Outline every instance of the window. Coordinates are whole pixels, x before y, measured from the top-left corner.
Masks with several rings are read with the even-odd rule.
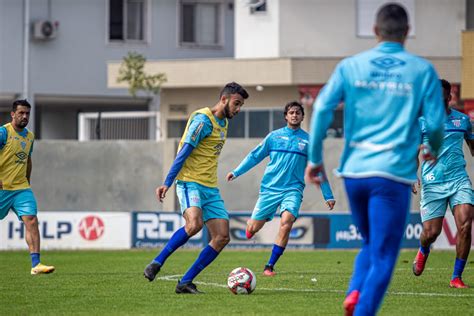
[[[221,46],[221,23],[222,9],[220,3],[208,1],[188,0],[182,0],[180,4],[180,42],[182,45],[201,46]]]
[[[145,41],[145,20],[146,20],[145,16],[147,0],[109,0],[109,40],[114,41]]]
[[[184,132],[186,127],[187,121],[186,119],[182,120],[168,120],[167,123],[167,138],[181,138]]]
[[[246,110],[242,111],[236,116],[229,121],[228,136],[230,138],[264,138],[269,132],[286,126],[286,120],[285,122],[283,111],[274,109],[254,109],[250,110]]]

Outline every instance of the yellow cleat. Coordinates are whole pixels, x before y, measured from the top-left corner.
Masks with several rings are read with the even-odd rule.
[[[46,274],[47,274],[51,273],[55,271],[55,267],[53,266],[47,266],[40,263],[35,266],[35,267],[31,269],[31,275]]]

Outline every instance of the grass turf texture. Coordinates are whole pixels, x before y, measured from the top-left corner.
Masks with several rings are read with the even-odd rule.
[[[51,275],[30,276],[29,256],[27,252],[0,252],[0,315],[81,315],[104,315],[187,314],[204,315],[227,314],[343,315],[342,304],[356,251],[307,251],[287,250],[276,266],[277,276],[272,278],[262,276],[262,271],[271,250],[226,250],[205,270],[194,280],[205,295],[178,295],[174,293],[177,280],[187,269],[197,256],[199,250],[179,250],[169,258],[154,282],[148,282],[142,275],[143,269],[155,255],[156,251],[146,250],[124,251],[43,251],[42,258],[43,263],[55,265],[57,270]],[[393,280],[379,315],[474,315],[474,289],[450,289],[448,286],[454,260],[454,252],[435,251],[431,252],[425,273],[420,277],[415,277],[410,269],[416,251],[405,251],[400,255]],[[257,288],[254,294],[238,296],[232,294],[226,287],[227,274],[238,266],[248,267],[257,274]],[[462,277],[466,283],[474,286],[474,263],[471,259]]]

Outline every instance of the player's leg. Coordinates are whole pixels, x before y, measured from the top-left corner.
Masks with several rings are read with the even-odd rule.
[[[279,231],[274,245],[273,246],[270,258],[264,269],[264,275],[269,276],[275,276],[274,266],[283,253],[287,245],[292,227],[298,216],[302,200],[302,193],[298,191],[289,191],[284,193],[280,206],[280,222]]]
[[[201,198],[199,189],[195,184],[182,182],[177,184],[176,188],[182,214],[185,221],[185,225],[174,232],[174,233],[168,242],[158,255],[153,259],[151,263],[147,265],[144,271],[144,275],[150,282],[154,280],[157,274],[167,259],[172,254],[180,247],[185,244],[188,240],[202,229],[203,225],[201,202]]]
[[[399,252],[402,239],[405,229],[406,219],[409,212],[411,193],[411,186],[382,178],[368,178],[367,181],[371,186],[369,205],[370,264],[370,268],[363,284],[358,303],[355,308],[355,315],[375,315],[382,301],[391,279]]]
[[[266,276],[274,276],[275,274],[274,267],[279,259],[283,254],[286,247],[288,243],[290,233],[294,222],[295,222],[296,218],[290,211],[284,210],[281,215],[279,230],[276,239],[274,246],[273,244],[271,255],[266,265],[265,265],[263,274]]]
[[[250,219],[247,221],[246,234],[247,239],[251,239],[265,224],[267,221],[271,221],[273,218],[276,210],[278,206],[282,200],[282,195],[278,193],[265,192],[260,194],[253,211]]]
[[[221,199],[219,191],[217,188],[203,189],[203,219],[205,222],[211,238],[209,243],[201,252],[196,260],[178,283],[176,289],[176,293],[196,294],[201,293],[192,282],[197,275],[216,259],[218,255],[230,240],[229,233],[229,218],[222,199]]]
[[[38,225],[37,208],[36,200],[31,189],[13,191],[13,201],[12,208],[19,218],[23,221],[25,228],[25,239],[29,249],[32,265],[31,274],[33,275],[50,273],[54,272],[55,268],[54,266],[47,266],[40,263],[40,237]]]
[[[344,303],[344,307],[346,311],[346,315],[351,315],[354,311],[355,307],[358,302],[360,293],[366,277],[370,268],[369,228],[368,211],[369,191],[364,179],[355,179],[345,178],[344,180],[345,186],[349,201],[351,212],[351,216],[354,223],[357,227],[362,237],[362,247],[355,259],[353,271]]]
[[[457,229],[456,252],[456,256],[453,274],[450,283],[450,287],[457,288],[464,288],[468,287],[462,280],[462,274],[470,251],[472,236],[472,222],[474,218],[474,198],[470,184],[466,180],[466,183],[460,185],[460,187],[456,188],[456,193],[450,198],[450,205],[454,215]]]
[[[444,184],[427,184],[422,187],[420,206],[420,214],[423,227],[420,237],[420,247],[414,260],[412,267],[414,275],[419,276],[422,274],[430,252],[430,246],[437,238],[441,232],[443,220],[446,210],[449,197],[449,192]]]
[[[422,215],[423,227],[422,232],[420,236],[420,246],[416,256],[414,260],[412,268],[413,272],[416,276],[420,276],[424,270],[430,251],[430,247],[441,233],[444,216],[438,217],[423,221],[423,217]]]

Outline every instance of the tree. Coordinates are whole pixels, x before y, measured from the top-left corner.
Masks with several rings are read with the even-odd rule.
[[[136,52],[130,52],[124,57],[118,72],[117,83],[127,82],[129,93],[134,97],[136,96],[137,92],[141,90],[155,95],[155,96],[159,94],[162,84],[166,82],[167,80],[166,74],[162,73],[151,75],[145,74],[144,67],[147,59],[142,55]]]
[[[161,127],[160,104],[160,92],[162,84],[166,82],[167,80],[166,74],[160,73],[152,75],[146,74],[144,70],[146,59],[144,56],[136,52],[129,52],[123,59],[119,69],[119,73],[117,79],[117,83],[127,82],[129,93],[134,97],[136,97],[137,92],[141,90],[152,95],[152,99],[149,105],[149,110],[156,113],[156,121],[154,126],[149,125],[149,135],[150,139],[161,140]]]

